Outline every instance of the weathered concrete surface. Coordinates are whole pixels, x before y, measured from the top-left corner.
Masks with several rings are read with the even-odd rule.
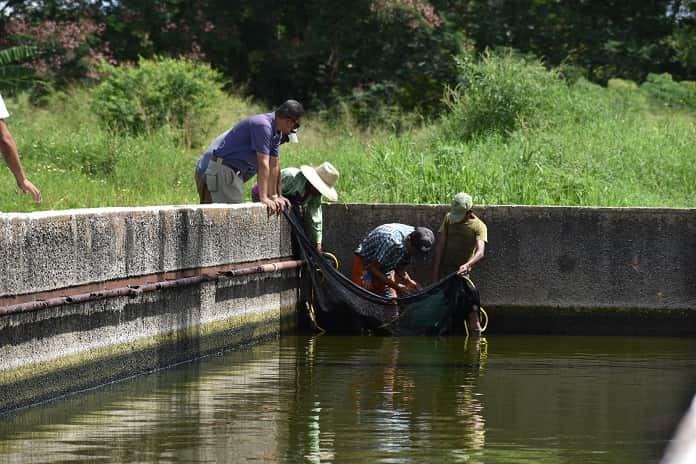
[[[228,348],[280,335],[282,324],[293,328],[297,295],[297,280],[295,269],[268,274],[258,274],[189,287],[181,287],[145,294],[135,298],[120,297],[0,317],[0,411],[34,403],[38,401],[189,360]]]
[[[473,272],[472,277],[480,290],[484,307],[492,309],[492,330],[531,332],[637,333],[696,334],[696,209],[689,209],[488,206],[474,209],[488,227],[489,237],[485,259]],[[352,250],[368,231],[380,224],[394,222],[430,227],[436,232],[448,208],[440,205],[337,205],[325,206],[324,248],[338,255],[343,273],[349,274],[352,260]]]
[[[167,366],[232,347],[279,335],[283,330],[294,330],[297,321],[298,269],[284,269],[165,289],[159,291],[0,315],[0,412],[89,387]],[[0,215],[0,259],[3,275],[0,296],[58,289],[69,291],[67,287],[139,276],[151,276],[155,282],[162,273],[203,267],[292,258],[290,229],[284,217],[268,216],[264,206],[247,204],[180,207],[120,208]]]
[[[23,214],[0,214],[0,272],[4,277],[0,281],[0,296],[25,294],[91,283],[178,270],[260,260],[291,255],[288,224],[283,216],[268,216],[264,206],[257,204],[235,205],[173,206],[145,208],[110,208],[70,210]]]

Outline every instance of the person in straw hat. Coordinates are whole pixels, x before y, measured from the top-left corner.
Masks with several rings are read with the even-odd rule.
[[[306,231],[310,239],[316,246],[318,251],[322,251],[322,213],[321,202],[322,196],[333,202],[338,201],[338,195],[334,187],[339,177],[339,171],[329,162],[323,162],[317,167],[303,165],[299,168],[289,167],[281,170],[280,175],[282,196],[288,199],[293,206],[297,206],[302,210]],[[252,189],[252,199],[258,202],[258,186],[254,185]]]
[[[475,264],[484,257],[487,240],[487,225],[473,213],[473,199],[468,193],[460,192],[455,195],[452,201],[450,209],[438,230],[438,238],[434,252],[432,278],[434,282],[455,271],[461,275],[468,275]],[[479,313],[471,311],[468,318],[470,330],[475,334],[480,333]]]

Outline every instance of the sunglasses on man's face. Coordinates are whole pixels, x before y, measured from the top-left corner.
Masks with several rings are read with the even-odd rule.
[[[288,117],[289,120],[292,121],[293,125],[292,126],[292,130],[298,129],[300,126],[300,122],[297,120],[291,117]]]

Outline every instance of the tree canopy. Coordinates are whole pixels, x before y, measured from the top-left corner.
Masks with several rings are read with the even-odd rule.
[[[0,2],[0,47],[29,46],[42,50],[32,64],[39,74],[59,87],[81,79],[96,79],[94,63],[105,59],[113,64],[138,61],[139,57],[176,56],[207,62],[224,75],[231,87],[241,87],[260,99],[274,104],[292,95],[314,108],[327,108],[342,100],[366,109],[376,105],[392,105],[429,114],[439,111],[443,89],[456,83],[456,57],[461,54],[505,47],[538,57],[549,66],[562,66],[569,75],[582,75],[602,85],[613,77],[643,81],[649,73],[670,73],[678,80],[694,80],[696,69],[696,0],[653,0],[639,3],[616,0],[363,0],[349,1],[295,0],[155,0],[144,2],[137,0],[11,0]]]

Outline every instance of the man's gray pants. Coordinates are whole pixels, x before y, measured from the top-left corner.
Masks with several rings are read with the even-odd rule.
[[[243,203],[243,198],[244,182],[240,175],[233,169],[223,163],[220,158],[210,161],[205,172],[205,181],[214,203]]]

